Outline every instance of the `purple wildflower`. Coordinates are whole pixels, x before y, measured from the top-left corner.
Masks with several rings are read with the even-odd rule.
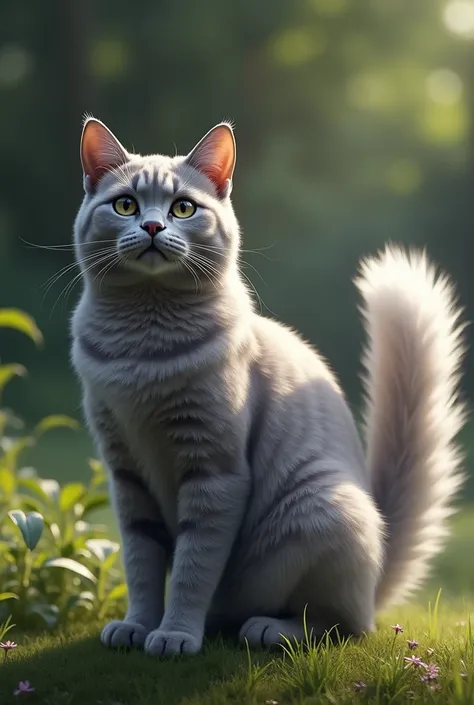
[[[32,687],[31,688],[29,681],[25,680],[27,681],[20,681],[18,685],[18,689],[15,690],[13,694],[18,695],[23,693],[32,692],[36,689]]]
[[[17,648],[17,644],[14,642],[9,640],[4,642],[0,642],[0,647],[4,652],[4,661],[6,661],[8,656],[9,651],[14,649]]]
[[[353,683],[353,687],[354,691],[359,692],[363,691],[365,690],[367,686],[366,683],[361,680],[360,681]]]
[[[404,660],[407,664],[406,668],[410,667],[408,666],[412,666],[415,668],[423,667],[426,668],[426,664],[422,661],[421,657],[413,655],[414,656],[406,657],[405,656]]]
[[[0,642],[0,648],[5,651],[8,652],[9,650],[17,648],[18,645],[15,642],[11,641],[8,641],[4,642]]]
[[[397,635],[400,633],[403,633],[404,631],[403,627],[397,623],[398,624],[392,625],[391,624],[391,628],[395,631],[396,636]]]
[[[426,671],[425,675],[421,677],[421,682],[429,682],[435,680],[439,677],[439,667],[435,664],[425,664]]]
[[[416,649],[419,645],[419,642],[415,640],[407,640],[407,644],[409,649],[412,650]]]

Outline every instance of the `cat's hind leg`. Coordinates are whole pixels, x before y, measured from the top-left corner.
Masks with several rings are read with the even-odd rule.
[[[263,527],[268,533],[273,528],[273,535],[260,560],[256,561],[246,583],[248,594],[259,597],[254,601],[260,607],[241,627],[239,637],[254,646],[265,647],[274,644],[285,644],[287,639],[302,641],[305,637],[303,614],[306,609],[306,632],[316,639],[336,626],[340,636],[354,635],[358,636],[374,629],[374,597],[382,559],[382,521],[369,495],[353,483],[345,482],[312,496],[312,511],[308,511],[307,501],[302,503],[306,511],[295,511],[295,505],[291,505],[292,511],[276,523],[268,516],[269,526]],[[289,589],[282,603],[282,583]]]

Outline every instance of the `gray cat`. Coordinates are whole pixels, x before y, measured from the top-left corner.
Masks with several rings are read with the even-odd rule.
[[[101,122],[90,117],[85,123],[81,146],[85,196],[75,223],[76,256],[83,273],[84,289],[72,321],[72,359],[83,386],[85,415],[107,469],[122,538],[129,603],[126,618],[106,625],[101,639],[108,647],[135,646],[157,656],[199,652],[206,629],[237,626],[241,638],[261,647],[282,643],[285,637],[302,639],[304,607],[308,628],[316,637],[337,624],[340,634],[360,635],[374,629],[375,611],[410,595],[426,575],[430,560],[442,547],[452,500],[463,480],[455,437],[464,423],[464,410],[457,397],[462,351],[460,317],[449,281],[437,276],[425,256],[391,247],[363,263],[357,281],[368,338],[364,359],[366,400],[366,458],[351,414],[333,373],[313,348],[285,326],[257,314],[239,272],[239,228],[230,200],[236,149],[231,127],[223,122],[210,131],[186,157],[131,155]],[[167,570],[170,574],[166,605],[163,597]]]

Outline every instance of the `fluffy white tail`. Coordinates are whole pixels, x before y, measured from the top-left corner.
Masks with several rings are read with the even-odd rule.
[[[364,355],[366,407],[365,414],[366,447],[374,497],[386,523],[386,549],[383,575],[377,590],[377,608],[405,600],[421,583],[427,574],[431,558],[440,551],[448,534],[445,519],[454,512],[451,501],[462,484],[461,456],[454,439],[465,421],[464,405],[457,398],[463,352],[459,309],[450,283],[444,275],[439,276],[424,254],[387,246],[384,252],[363,262],[356,284],[363,297],[362,309],[368,340]]]

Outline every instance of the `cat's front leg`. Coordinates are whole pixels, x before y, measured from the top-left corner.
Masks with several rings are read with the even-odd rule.
[[[147,635],[159,626],[164,613],[164,590],[167,566],[171,563],[172,542],[161,515],[160,509],[141,477],[116,425],[112,413],[101,403],[88,395],[84,403],[87,419],[95,437],[102,457],[109,470],[111,492],[122,540],[123,561],[128,589],[128,609],[124,620],[115,620],[106,625],[102,632],[101,641],[108,647],[143,647]]]
[[[206,618],[213,596],[221,578],[243,518],[249,490],[249,480],[246,465],[235,467],[235,459],[230,470],[216,472],[208,471],[204,468],[186,473],[182,479],[178,496],[178,532],[164,616],[159,628],[148,635],[145,644],[145,651],[156,656],[165,656],[182,653],[196,653],[201,649]]]
[[[105,645],[113,648],[121,646],[143,648],[147,635],[160,625],[164,610],[164,590],[167,566],[171,563],[172,542],[163,520],[158,506],[137,473],[126,468],[115,466],[111,472],[111,483],[122,541],[123,560],[128,590],[129,606],[124,620],[113,620],[102,630],[101,640]]]

